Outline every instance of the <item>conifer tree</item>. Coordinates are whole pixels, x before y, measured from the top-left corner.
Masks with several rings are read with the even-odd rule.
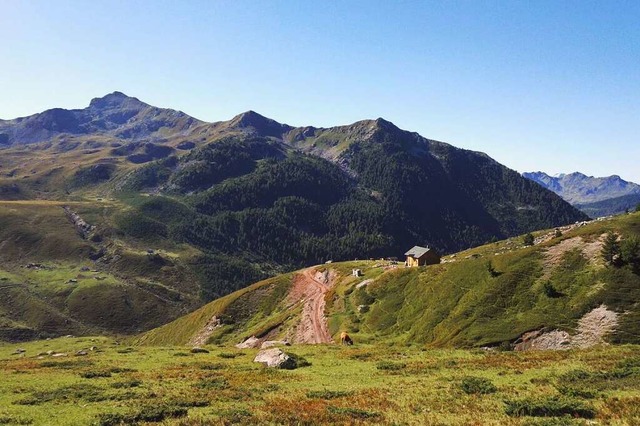
[[[601,252],[601,254],[605,262],[610,265],[614,265],[620,256],[620,246],[618,242],[618,238],[617,234],[613,233],[608,233],[605,239]]]
[[[523,242],[525,246],[529,246],[534,245],[534,236],[530,233],[529,233],[525,235],[523,239]]]
[[[620,256],[623,264],[627,265],[636,273],[640,272],[640,241],[637,237],[633,236],[625,239],[621,242],[620,247]]]

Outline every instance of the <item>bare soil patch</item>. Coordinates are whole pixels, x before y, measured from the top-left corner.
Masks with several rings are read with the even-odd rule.
[[[584,315],[579,321],[576,329],[576,333],[572,335],[565,331],[559,330],[544,332],[542,330],[532,331],[524,334],[515,345],[515,350],[519,351],[540,350],[559,350],[579,348],[582,349],[601,344],[606,344],[604,337],[616,329],[618,322],[618,313],[607,309],[606,305],[602,305]]]

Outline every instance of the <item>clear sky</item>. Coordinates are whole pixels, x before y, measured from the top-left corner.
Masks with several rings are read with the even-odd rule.
[[[142,1],[64,1],[0,0],[0,118],[8,119],[32,114],[51,107],[83,108],[91,99],[118,90],[157,106],[176,108],[205,121],[222,121],[249,109],[291,125],[333,126],[381,116],[401,127],[464,148],[482,151],[517,171],[542,170],[551,173],[579,171],[596,176],[615,174],[640,183],[640,1],[565,0],[507,1],[470,0],[442,1],[242,1]]]

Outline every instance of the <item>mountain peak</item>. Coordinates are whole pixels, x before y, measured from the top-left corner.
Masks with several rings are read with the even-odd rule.
[[[275,120],[270,119],[252,110],[247,111],[239,114],[232,119],[236,124],[244,127],[249,126],[253,126],[261,124],[268,121],[275,122]]]
[[[397,128],[397,126],[391,122],[381,117],[378,118],[373,121],[378,125],[378,126],[388,128],[390,127]]]
[[[242,129],[252,129],[259,134],[263,136],[271,136],[280,138],[285,133],[292,129],[291,127],[264,116],[252,110],[249,110],[234,117],[230,122],[231,125]]]
[[[91,108],[102,109],[112,107],[117,107],[121,106],[126,103],[137,104],[141,106],[146,105],[138,99],[134,97],[130,97],[123,93],[118,91],[115,91],[100,98],[95,98],[91,100],[89,107]]]

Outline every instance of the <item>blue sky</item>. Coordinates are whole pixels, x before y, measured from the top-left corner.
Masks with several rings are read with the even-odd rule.
[[[596,176],[615,174],[640,183],[640,2],[636,1],[347,1],[58,1],[0,0],[0,118],[8,119],[31,114],[53,107],[83,108],[91,99],[118,90],[154,105],[179,109],[204,121],[221,121],[250,109],[291,125],[335,126],[369,118],[385,117],[400,127],[464,148],[482,151],[517,171],[543,170],[551,173],[579,171]]]

